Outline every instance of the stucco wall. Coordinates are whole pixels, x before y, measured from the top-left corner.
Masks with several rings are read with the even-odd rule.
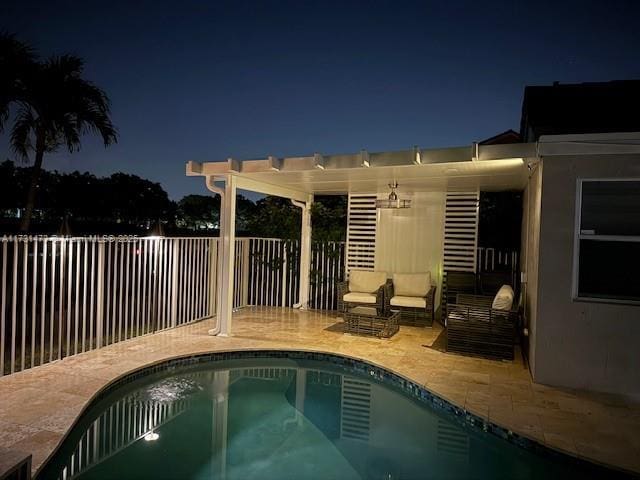
[[[640,306],[581,302],[572,300],[572,282],[576,193],[577,178],[640,178],[640,155],[583,156],[556,156],[543,158],[540,236],[537,297],[535,319],[534,379],[541,383],[640,396]],[[640,274],[630,271],[629,275]]]
[[[538,293],[538,265],[540,222],[540,215],[542,184],[542,164],[538,164],[531,175],[523,196],[523,220],[521,248],[521,271],[525,273],[526,279],[522,286],[525,295],[524,314],[524,325],[528,331],[528,335],[525,339],[525,348],[531,373],[535,376],[536,354],[536,329]]]

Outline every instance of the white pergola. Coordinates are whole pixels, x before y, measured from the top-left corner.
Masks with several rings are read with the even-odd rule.
[[[277,158],[270,156],[264,159],[248,160],[229,159],[216,162],[201,162],[189,161],[186,166],[187,176],[204,176],[208,189],[221,196],[221,211],[220,228],[221,248],[218,259],[217,327],[209,332],[213,335],[230,335],[233,303],[236,194],[238,189],[287,198],[302,210],[299,307],[307,308],[309,297],[309,281],[311,238],[310,208],[315,195],[339,195],[363,193],[387,194],[389,181],[399,182],[403,193],[456,190],[489,190],[524,189],[528,179],[529,168],[537,159],[536,144],[472,145],[472,146],[437,149],[423,149],[415,147],[409,150],[374,153],[364,151],[349,155],[314,155],[298,157]]]

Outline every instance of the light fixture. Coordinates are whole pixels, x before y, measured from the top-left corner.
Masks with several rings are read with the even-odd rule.
[[[270,170],[275,171],[280,171],[281,165],[281,160],[278,158],[273,156],[269,156],[268,158],[269,166]]]
[[[414,146],[413,149],[413,163],[416,165],[421,165],[422,163],[421,153],[419,148],[418,146]]]
[[[399,199],[396,190],[398,186],[397,182],[393,181],[395,182],[388,184],[391,191],[387,199],[376,199],[376,208],[383,209],[393,209],[410,208],[411,204],[411,200],[403,200]]]
[[[323,170],[325,169],[325,164],[324,159],[322,155],[318,153],[315,153],[313,157],[314,159],[314,166],[316,169]]]
[[[148,433],[143,437],[145,441],[154,441],[158,440],[159,436],[159,434],[155,432],[152,431]]]
[[[360,162],[361,166],[365,168],[369,168],[370,164],[369,155],[367,151],[363,149],[360,153]]]
[[[149,237],[158,238],[163,237],[165,236],[164,227],[160,219],[157,220],[157,221],[150,230],[148,235]]]

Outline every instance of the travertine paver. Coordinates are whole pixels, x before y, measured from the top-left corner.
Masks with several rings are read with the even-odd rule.
[[[243,309],[234,316],[233,336],[226,338],[206,335],[212,323],[208,321],[127,341],[98,350],[82,354],[0,379],[0,448],[33,452],[33,471],[38,469],[61,442],[77,417],[99,390],[117,378],[141,366],[182,355],[214,351],[250,349],[300,349],[342,354],[370,361],[406,377],[459,406],[513,431],[565,452],[640,473],[640,405],[619,397],[560,389],[532,383],[528,370],[520,358],[513,362],[499,362],[448,354],[429,348],[441,332],[439,328],[401,327],[400,332],[388,340],[341,334],[338,315],[320,312],[261,307]]]

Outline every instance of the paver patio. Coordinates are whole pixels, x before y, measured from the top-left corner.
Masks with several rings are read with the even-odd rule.
[[[174,357],[214,351],[253,349],[285,349],[318,351],[341,354],[375,363],[420,384],[449,401],[497,424],[556,449],[600,463],[640,473],[640,404],[628,399],[605,394],[595,394],[550,387],[533,383],[520,355],[512,362],[501,362],[452,355],[430,348],[441,332],[440,326],[429,329],[403,326],[395,336],[386,340],[341,334],[341,319],[334,313],[270,307],[245,308],[234,315],[233,337],[213,337],[206,334],[213,322],[207,321],[130,340],[12,375],[0,378],[0,449],[22,450],[33,454],[34,474],[53,453],[82,411],[101,389],[117,378],[140,367]]]

